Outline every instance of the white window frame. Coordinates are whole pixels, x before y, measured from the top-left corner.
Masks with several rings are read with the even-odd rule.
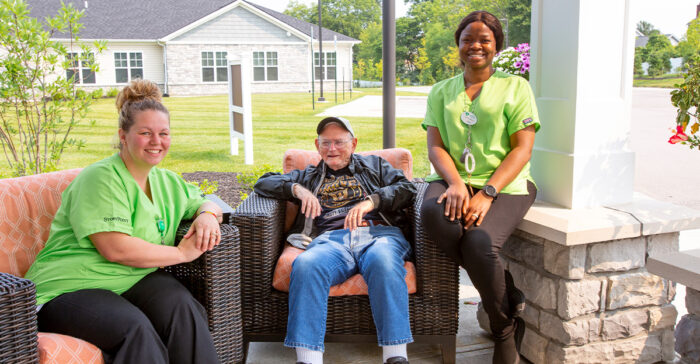
[[[72,71],[74,75],[78,75],[74,79],[74,83],[82,85],[96,85],[96,72],[93,72],[87,64],[87,61],[83,59],[76,60],[72,60],[81,53],[75,52],[68,52],[67,54],[71,61],[75,66],[66,69],[66,78],[69,79],[68,72]],[[90,72],[93,77],[93,82],[84,83],[84,72]],[[90,52],[90,57],[94,62],[95,58],[94,53]]]
[[[253,82],[274,82],[279,81],[279,53],[276,51],[253,51]],[[263,79],[255,79],[256,75],[256,69],[263,69]],[[261,58],[259,57],[255,58],[258,54],[262,54],[262,62],[260,62]],[[273,68],[275,72],[271,72]],[[270,78],[274,77],[274,79]]]
[[[228,82],[227,57],[227,51],[223,50],[205,50],[200,52],[200,61],[201,81],[204,83],[224,83]],[[204,75],[206,69],[211,69],[213,73],[213,80],[205,80]],[[210,53],[212,58],[207,60],[207,64],[205,66],[205,53]],[[210,65],[208,61],[211,61]]]
[[[115,83],[120,84],[125,84],[139,77],[133,77],[133,71],[140,69],[141,71],[141,77],[139,78],[144,78],[144,60],[142,51],[114,51],[113,54],[115,73]],[[127,74],[127,80],[122,82],[118,81],[117,72],[119,70],[126,70]],[[116,54],[125,54],[127,58],[119,60],[121,61],[119,62],[126,61],[126,66],[117,65]],[[141,56],[131,58],[137,54]],[[140,60],[140,66],[137,64]]]
[[[324,60],[323,71],[324,80],[335,80],[337,76],[337,55],[335,51],[331,52],[324,52],[323,62]],[[316,80],[320,79],[317,71],[320,69],[319,65],[320,61],[319,56],[319,52],[315,51],[314,54],[314,72],[316,72],[314,76]],[[332,78],[329,77],[329,69],[334,69],[334,77]],[[332,63],[334,64],[329,64],[329,55],[333,54],[333,58]]]

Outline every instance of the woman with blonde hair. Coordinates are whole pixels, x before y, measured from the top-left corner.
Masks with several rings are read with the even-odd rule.
[[[116,103],[119,115],[119,152],[85,168],[63,192],[61,204],[52,223],[49,240],[25,276],[36,284],[39,330],[69,335],[88,341],[101,349],[106,362],[122,363],[218,363],[204,308],[183,285],[160,267],[193,261],[206,251],[213,249],[220,241],[221,210],[217,205],[204,199],[200,190],[171,171],[155,167],[166,157],[170,144],[169,112],[162,103],[160,91],[154,83],[144,80],[136,80],[127,85],[118,95]],[[174,246],[177,227],[182,219],[195,218],[192,227],[178,245]]]

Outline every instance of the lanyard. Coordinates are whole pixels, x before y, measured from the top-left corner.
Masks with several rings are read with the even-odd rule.
[[[472,132],[472,126],[477,123],[478,119],[474,111],[474,101],[470,105],[466,105],[469,98],[465,88],[465,101],[464,110],[460,116],[461,122],[467,126],[467,138],[464,149],[460,158],[460,162],[464,164],[467,175],[467,184],[473,196],[473,193],[470,180],[476,164],[475,158],[472,152],[472,144],[471,140]]]

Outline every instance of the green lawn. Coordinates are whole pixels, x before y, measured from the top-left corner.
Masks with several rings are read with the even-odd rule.
[[[243,143],[239,140],[239,156],[229,155],[229,129],[227,95],[199,97],[172,97],[163,99],[171,113],[172,142],[169,154],[160,166],[177,172],[216,171],[253,172],[255,168],[267,164],[280,170],[283,152],[289,148],[314,149],[315,128],[320,118],[314,115],[334,105],[334,93],[328,92],[324,95],[329,102],[321,104],[316,103],[316,110],[312,110],[311,95],[306,93],[254,94],[252,102],[253,112],[254,166],[244,165]],[[86,140],[86,147],[80,150],[70,149],[63,154],[59,169],[84,167],[116,152],[113,146],[117,140],[117,114],[113,99],[100,99],[93,104],[89,119],[95,119],[96,123],[92,127],[85,121],[71,133],[74,137]],[[414,177],[424,177],[429,171],[425,133],[420,126],[421,120],[416,118],[399,118],[396,122],[396,146],[408,149],[412,152],[414,160]],[[370,118],[352,117],[351,122],[359,140],[357,151],[378,149],[382,148],[382,118]],[[366,95],[381,95],[381,89],[363,89],[353,93],[353,99]],[[0,175],[9,175],[9,167],[3,158],[0,167]],[[413,95],[412,93],[398,92],[399,95]],[[345,102],[351,101],[347,92]],[[339,94],[339,103],[344,102]]]
[[[683,77],[668,77],[670,78],[648,79],[633,79],[633,87],[646,87],[669,88],[675,88],[675,85],[683,82]]]

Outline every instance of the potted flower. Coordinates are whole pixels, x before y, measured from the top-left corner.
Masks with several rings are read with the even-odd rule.
[[[530,52],[529,54],[530,47],[528,43],[522,43],[514,47],[509,47],[498,53],[494,59],[493,64],[495,69],[508,73],[521,76],[529,80],[530,56]]]
[[[684,78],[683,84],[676,85],[676,89],[671,92],[671,100],[673,105],[678,108],[676,119],[676,127],[668,142],[672,144],[679,144],[687,145],[692,149],[693,147],[700,149],[700,138],[697,133],[700,128],[699,118],[700,114],[698,108],[700,105],[700,57],[696,56],[688,61],[686,65],[687,72]],[[685,133],[689,130],[689,134]]]

